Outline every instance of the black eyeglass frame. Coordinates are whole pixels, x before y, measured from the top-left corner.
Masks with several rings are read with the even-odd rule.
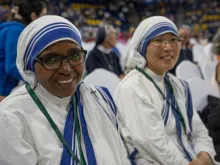
[[[42,65],[45,69],[51,70],[55,70],[60,68],[63,62],[63,60],[67,60],[70,65],[72,66],[76,66],[81,64],[85,62],[87,52],[88,51],[83,49],[80,51],[75,51],[78,52],[83,52],[83,61],[81,63],[74,65],[69,62],[69,56],[68,55],[66,56],[62,56],[56,55],[59,56],[62,60],[59,67],[51,69],[52,68],[47,68],[44,64],[43,60],[47,58],[48,58],[48,56],[38,57],[35,58],[35,61]]]

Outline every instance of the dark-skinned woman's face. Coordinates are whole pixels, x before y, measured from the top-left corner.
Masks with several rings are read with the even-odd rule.
[[[53,94],[60,97],[67,97],[72,95],[75,93],[77,86],[81,80],[84,70],[84,62],[78,65],[74,66],[69,63],[67,59],[64,59],[60,67],[56,69],[48,69],[43,66],[40,62],[36,61],[35,64],[35,71],[37,78],[38,82],[48,91]],[[67,40],[63,41],[60,41],[55,43],[51,45],[43,51],[42,52],[38,57],[44,59],[44,63],[46,63],[50,65],[55,63],[57,59],[54,57],[61,56],[65,56],[78,52],[82,51],[81,47],[75,43],[71,41]],[[74,56],[70,58],[75,58],[75,56]],[[46,56],[46,61],[45,59]]]

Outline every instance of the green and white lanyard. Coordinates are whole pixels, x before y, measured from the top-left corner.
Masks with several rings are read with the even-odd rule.
[[[82,151],[81,142],[81,137],[80,128],[77,112],[77,106],[75,94],[73,98],[74,112],[74,118],[76,130],[78,143],[80,155],[80,161],[77,157],[73,152],[67,143],[64,137],[55,123],[37,96],[31,87],[30,84],[27,83],[26,86],[26,88],[29,94],[35,103],[47,119],[51,126],[54,130],[58,137],[69,153],[76,162],[81,165],[86,165],[86,162]]]
[[[187,135],[186,129],[186,125],[183,117],[180,111],[180,109],[178,105],[176,99],[175,101],[177,105],[177,108],[174,108],[173,106],[168,100],[162,91],[152,78],[150,75],[148,75],[145,71],[138,67],[136,67],[136,70],[143,74],[145,77],[153,83],[155,87],[161,95],[162,96],[164,100],[166,100],[171,107],[173,107],[173,108],[176,112],[177,113],[180,120],[181,124],[184,129],[185,134]],[[169,80],[170,79],[167,79],[169,88],[170,89],[172,94],[175,100],[175,98],[173,88]]]

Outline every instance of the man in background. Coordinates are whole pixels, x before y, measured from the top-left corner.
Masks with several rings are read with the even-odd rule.
[[[179,58],[176,64],[172,70],[169,71],[174,75],[175,75],[176,68],[181,62],[185,60],[189,60],[189,61],[193,62],[193,57],[192,50],[187,47],[188,42],[190,38],[191,29],[190,28],[188,25],[184,25],[180,26],[180,27],[178,31],[181,38],[182,39],[181,44],[181,48]]]

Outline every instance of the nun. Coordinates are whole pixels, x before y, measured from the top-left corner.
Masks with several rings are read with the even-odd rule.
[[[119,129],[129,153],[129,156],[133,164],[142,165],[212,165],[216,163],[214,160],[215,153],[212,140],[208,135],[208,131],[201,121],[197,113],[193,108],[191,94],[187,83],[171,75],[168,71],[174,67],[178,59],[181,46],[181,39],[176,28],[175,24],[165,17],[159,16],[153,16],[142,21],[137,28],[131,41],[131,48],[136,66],[136,68],[129,72],[121,82],[116,92],[115,100],[118,111],[118,119]]]
[[[17,49],[18,53],[16,64],[26,84],[18,89],[6,98],[0,104],[0,164],[3,165],[129,165],[130,162],[127,156],[127,152],[117,130],[116,111],[114,102],[107,89],[96,86],[91,86],[81,82],[83,72],[86,53],[81,44],[81,37],[79,31],[72,23],[61,17],[48,15],[40,18],[34,21],[24,29],[19,38]]]
[[[110,25],[103,25],[98,27],[96,35],[96,40],[94,48],[88,53],[88,57],[86,60],[86,65],[85,63],[87,74],[93,73],[92,72],[96,69],[101,68],[111,72],[118,76],[121,80],[124,76],[120,63],[120,58],[119,60],[120,53],[118,49],[116,47],[117,38],[116,31],[114,27]]]

